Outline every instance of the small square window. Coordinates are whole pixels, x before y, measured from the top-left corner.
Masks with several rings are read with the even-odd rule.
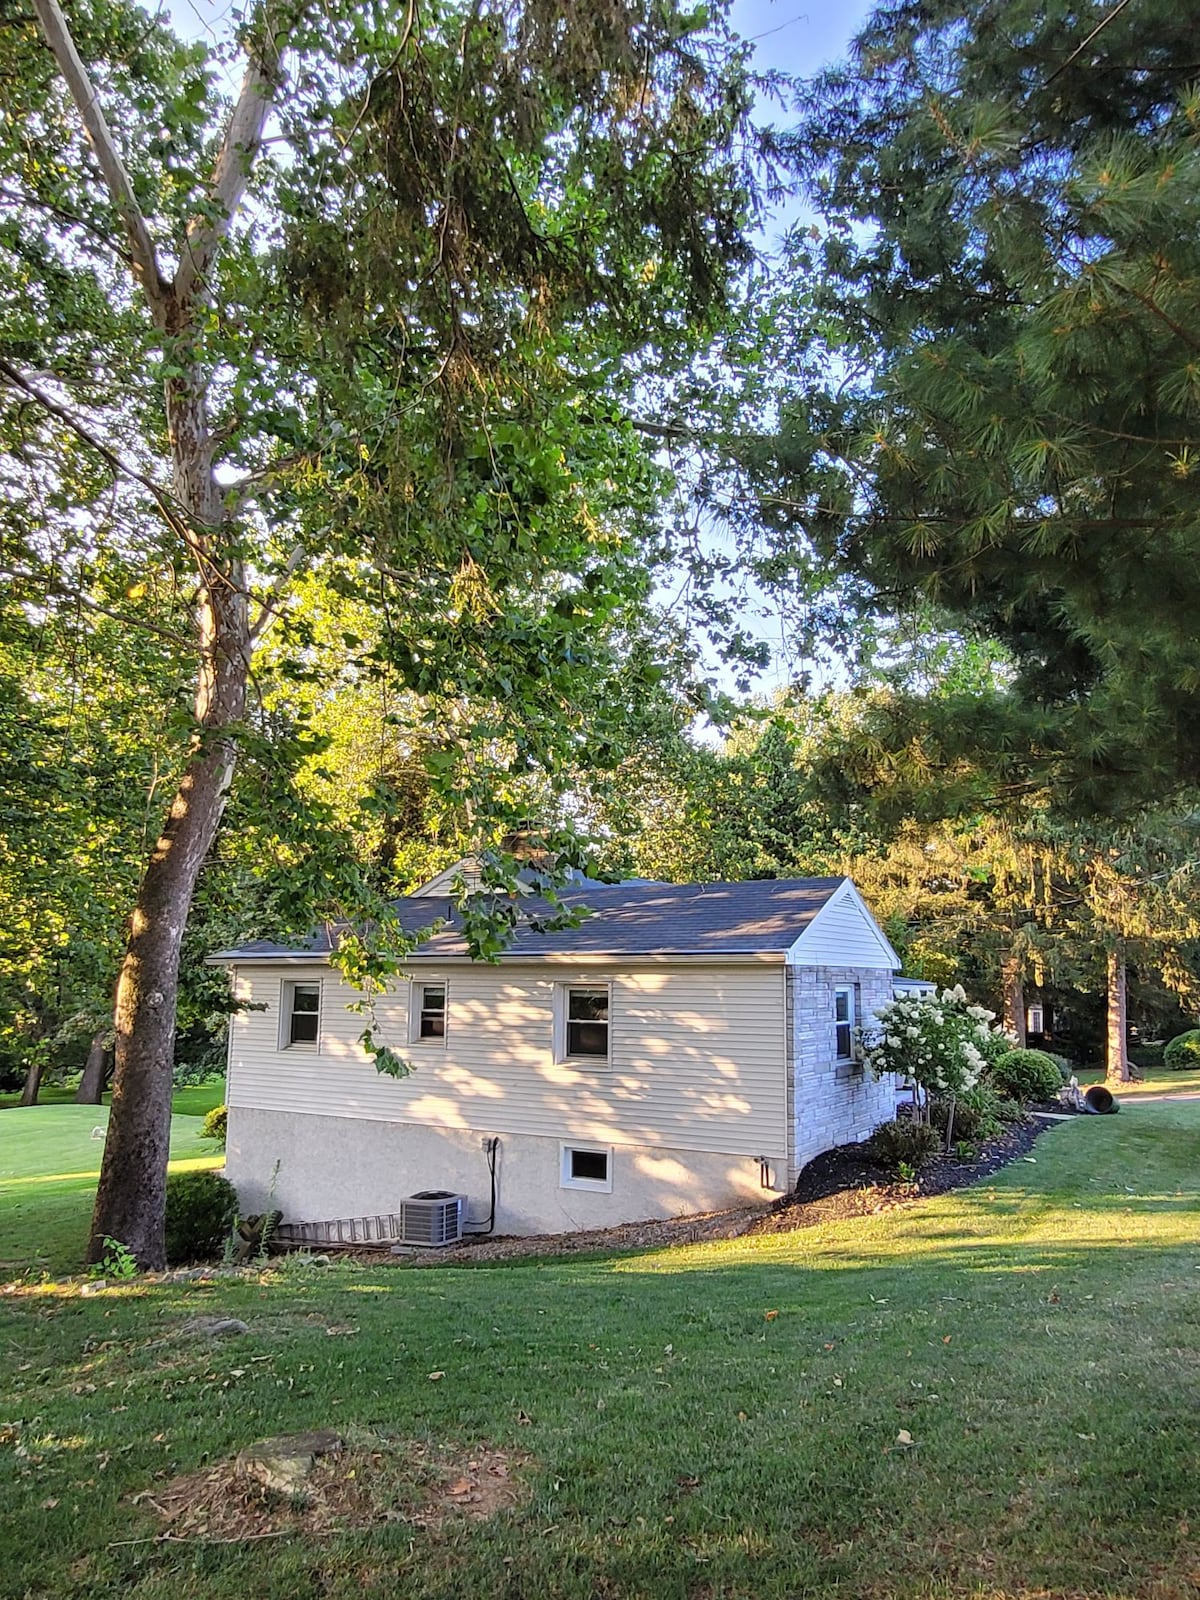
[[[608,1193],[612,1191],[612,1148],[580,1147],[563,1144],[560,1148],[560,1187]]]
[[[607,1059],[609,1054],[609,994],[607,988],[571,987],[566,992],[564,1055],[569,1058],[580,1057]]]
[[[416,986],[417,1012],[417,1028],[415,1037],[419,1040],[444,1040],[446,1033],[447,1001],[445,984],[421,984]]]
[[[319,1039],[321,987],[319,983],[290,982],[284,984],[281,1025],[281,1047],[316,1048]]]

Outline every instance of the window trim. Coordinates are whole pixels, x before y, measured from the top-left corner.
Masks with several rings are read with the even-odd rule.
[[[410,985],[408,1038],[411,1045],[428,1048],[445,1048],[449,1031],[450,985],[446,979],[429,979],[413,978]],[[444,996],[443,1016],[444,1020],[442,1035],[422,1035],[420,1031],[423,1006],[423,993],[426,988],[441,988]]]
[[[285,979],[281,980],[278,1043],[278,1049],[319,1054],[321,1049],[324,997],[322,979]],[[312,1040],[293,1040],[291,1036],[295,994],[298,989],[313,989],[317,990],[316,1037]]]
[[[576,1141],[565,1141],[560,1143],[559,1187],[563,1189],[599,1193],[613,1193],[613,1147]],[[605,1156],[607,1176],[604,1180],[574,1177],[571,1173],[571,1157],[576,1152]]]
[[[613,1021],[612,982],[582,980],[556,983],[554,999],[554,1062],[571,1065],[581,1070],[591,1067],[609,1067],[612,1061]],[[607,1010],[607,1046],[605,1054],[571,1054],[568,1049],[569,1033],[568,1029],[570,994],[575,991],[605,994]]]
[[[853,1066],[858,1064],[855,1052],[855,1033],[859,1025],[858,1015],[859,1009],[857,984],[841,984],[833,987],[834,1061],[838,1067]],[[849,1028],[849,1041],[848,1052],[844,1055],[840,1053],[838,1043],[838,1033],[844,1026]],[[847,1010],[848,1014],[845,1023],[837,1018],[838,998],[845,994],[848,998]]]

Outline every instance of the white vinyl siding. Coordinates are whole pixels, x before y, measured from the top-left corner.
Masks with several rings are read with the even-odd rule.
[[[893,971],[899,968],[900,962],[874,918],[848,882],[825,905],[789,952],[789,962],[796,966],[859,968]]]
[[[289,981],[323,981],[320,1059],[278,1050],[279,970],[238,964],[238,991],[269,1009],[242,1012],[233,1019],[227,1099],[230,1106],[422,1124],[450,1129],[539,1134],[589,1147],[632,1144],[786,1159],[787,1100],[783,966],[665,966],[610,973],[485,966],[415,971],[416,984],[448,981],[445,1048],[414,1055],[417,1071],[401,1081],[377,1074],[357,1042],[363,1018],[345,1009],[358,995],[326,967],[290,969]],[[555,1061],[555,997],[563,986],[595,988],[599,980],[610,992],[609,1055],[606,1061]],[[377,1037],[403,1052],[410,1036],[408,983],[376,1001]]]

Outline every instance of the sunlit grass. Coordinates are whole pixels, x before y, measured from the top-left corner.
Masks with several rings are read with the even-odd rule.
[[[1200,1065],[1186,1070],[1174,1071],[1161,1067],[1138,1069],[1143,1075],[1142,1080],[1119,1084],[1114,1090],[1119,1099],[1150,1094],[1177,1093],[1200,1093]],[[1080,1069],[1077,1075],[1080,1085],[1085,1088],[1094,1083],[1106,1083],[1103,1065],[1090,1070]]]
[[[54,1104],[0,1111],[0,1277],[33,1270],[59,1274],[77,1270],[82,1259],[103,1150],[103,1135],[109,1113],[107,1107]],[[171,1127],[171,1170],[192,1170],[221,1164],[223,1157],[212,1141],[201,1139],[202,1118],[175,1115]]]
[[[1200,1253],[1197,1249],[1200,1104],[1145,1105],[1055,1128],[1021,1160],[976,1189],[838,1226],[628,1256],[428,1270],[284,1264],[247,1280],[124,1286],[87,1299],[66,1287],[0,1301],[7,1361],[0,1417],[23,1419],[29,1455],[0,1444],[0,1593],[96,1600],[355,1600],[364,1594],[446,1600],[462,1595],[697,1600],[836,1596],[838,1600],[1067,1600],[1195,1600],[1200,1564],[1193,1528],[1200,1334]],[[143,1490],[231,1455],[256,1436],[328,1425],[377,1441],[490,1442],[533,1458],[528,1507],[491,1524],[432,1532],[394,1521],[357,1534],[226,1547],[128,1545],[158,1528]],[[180,1332],[199,1313],[241,1316],[250,1334],[216,1346]],[[84,1449],[37,1450],[33,1436],[90,1441]]]

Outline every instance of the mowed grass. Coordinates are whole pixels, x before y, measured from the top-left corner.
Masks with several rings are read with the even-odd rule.
[[[24,1272],[69,1273],[79,1268],[87,1235],[103,1149],[103,1129],[107,1127],[108,1106],[50,1105],[0,1110],[0,1278]],[[201,1139],[201,1114],[175,1114],[171,1130],[171,1171],[220,1165],[224,1158],[213,1141]],[[182,1091],[173,1104],[177,1113],[181,1098],[186,1106],[198,1098],[195,1091]]]
[[[1114,1091],[1120,1099],[1151,1094],[1163,1094],[1200,1093],[1200,1065],[1185,1070],[1175,1071],[1160,1067],[1137,1068],[1143,1075],[1142,1080],[1118,1085]],[[1077,1075],[1081,1087],[1085,1088],[1094,1083],[1106,1083],[1105,1068],[1101,1065],[1092,1069],[1080,1069]]]
[[[222,1102],[224,1094],[224,1077],[213,1077],[200,1084],[177,1090],[173,1097],[173,1111],[178,1115],[203,1116],[211,1109]],[[46,1085],[41,1089],[38,1100],[39,1107],[73,1103],[77,1085],[76,1079],[65,1084]],[[0,1094],[0,1109],[20,1108],[20,1090]],[[106,1106],[110,1097],[107,1091],[103,1098]]]
[[[1022,1159],[980,1187],[875,1217],[808,1231],[620,1257],[436,1269],[289,1264],[249,1278],[117,1287],[83,1298],[75,1285],[21,1285],[0,1301],[5,1393],[0,1398],[0,1594],[78,1600],[348,1600],[361,1597],[643,1597],[666,1600],[951,1597],[1183,1600],[1200,1589],[1196,1507],[1200,1349],[1199,1106],[1177,1102],[1056,1126]],[[421,1528],[399,1519],[363,1531],[238,1543],[161,1543],[150,1497],[175,1475],[207,1469],[263,1435],[331,1425],[384,1449],[491,1445],[526,1456],[527,1503],[486,1523]],[[180,1330],[196,1314],[240,1316],[250,1332],[217,1344]]]

